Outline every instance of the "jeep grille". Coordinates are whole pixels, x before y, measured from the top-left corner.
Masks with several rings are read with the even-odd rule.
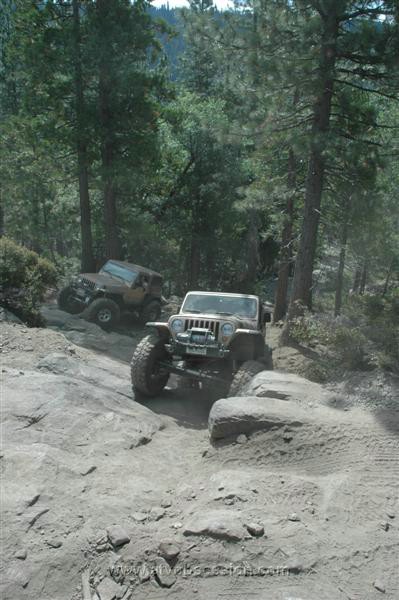
[[[211,330],[217,340],[219,333],[220,325],[219,321],[206,320],[194,319],[185,319],[185,325],[184,329],[185,331],[189,329],[196,328],[203,328],[209,330]]]
[[[86,278],[82,277],[81,280],[81,284],[85,287],[90,289],[94,289],[95,287],[95,282],[92,281]]]

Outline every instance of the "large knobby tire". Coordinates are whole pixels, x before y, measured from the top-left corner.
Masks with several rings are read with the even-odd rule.
[[[263,370],[265,370],[265,366],[260,362],[251,360],[249,361],[245,361],[237,371],[233,377],[229,390],[228,397],[233,397],[238,395],[242,389],[244,389],[247,384],[249,384],[253,377]]]
[[[73,299],[74,293],[72,286],[65,286],[60,292],[57,299],[58,307],[62,310],[71,314],[76,314],[81,312],[81,308],[78,303]]]
[[[116,326],[119,322],[120,318],[120,309],[117,303],[108,298],[96,298],[87,308],[85,312],[85,316],[88,321],[94,322],[106,330]]]
[[[152,334],[150,334],[141,340],[136,349],[133,355],[131,363],[131,380],[134,393],[138,393],[147,397],[152,397],[158,395],[164,388],[169,379],[170,373],[158,365],[159,361],[164,360],[168,360],[169,356],[163,340]]]
[[[161,312],[161,303],[155,300],[154,300],[147,303],[142,309],[139,316],[139,319],[142,324],[146,324],[147,322],[151,322],[155,321],[160,318]]]

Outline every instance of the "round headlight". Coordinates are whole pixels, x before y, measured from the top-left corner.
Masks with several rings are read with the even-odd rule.
[[[177,333],[183,332],[184,328],[184,322],[180,319],[174,319],[171,323],[171,327],[174,332]]]
[[[234,329],[233,325],[229,323],[225,323],[222,327],[221,329],[224,336],[230,336],[233,334],[234,330]]]

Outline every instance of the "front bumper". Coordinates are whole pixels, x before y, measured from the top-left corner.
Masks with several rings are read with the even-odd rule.
[[[206,358],[226,358],[231,352],[222,346],[216,345],[209,345],[190,343],[185,343],[174,340],[168,347],[169,352],[173,355]]]
[[[91,290],[87,290],[83,288],[73,288],[73,290],[72,299],[83,306],[86,306],[91,302],[93,298],[93,294]]]

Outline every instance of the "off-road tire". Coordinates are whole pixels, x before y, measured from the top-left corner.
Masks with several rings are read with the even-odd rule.
[[[233,377],[228,394],[228,397],[232,397],[237,396],[246,385],[249,384],[253,377],[265,369],[264,365],[258,361],[249,360],[251,361],[246,361],[242,364]]]
[[[82,311],[80,307],[79,307],[78,303],[71,298],[74,294],[72,286],[65,286],[60,292],[58,296],[57,301],[58,307],[62,310],[71,314],[76,314]]]
[[[85,318],[89,321],[95,322],[98,325],[104,329],[109,329],[116,326],[119,322],[120,318],[120,309],[117,303],[108,298],[97,298],[88,306],[85,312]]]
[[[144,305],[144,306],[140,312],[139,317],[139,322],[145,325],[148,322],[155,321],[160,318],[161,312],[161,302],[153,300]]]
[[[152,334],[150,334],[141,340],[137,346],[132,358],[131,365],[131,380],[134,393],[148,397],[153,397],[159,394],[164,388],[171,374],[167,371],[157,370],[157,362],[160,360],[167,360],[169,356],[163,340]]]

